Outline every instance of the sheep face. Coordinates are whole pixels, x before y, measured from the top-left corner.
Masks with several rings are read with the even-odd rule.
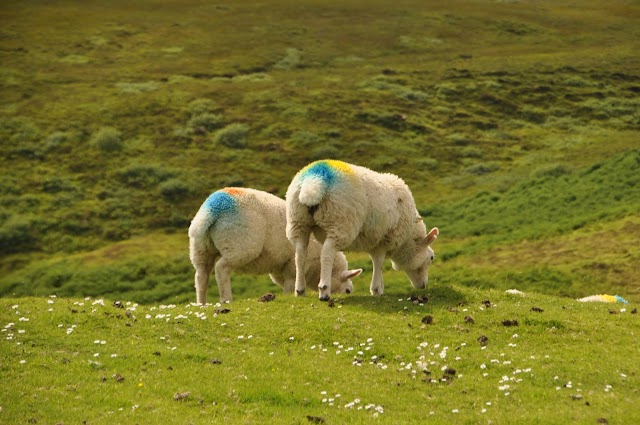
[[[428,269],[434,260],[435,254],[431,247],[427,247],[427,249],[420,253],[418,257],[420,258],[425,257],[424,261],[421,262],[418,267],[414,268],[400,268],[409,278],[412,284],[415,288],[422,289],[426,288],[428,281]]]
[[[363,270],[361,269],[348,270],[338,271],[334,268],[332,275],[332,293],[340,293],[349,294],[353,292],[354,288],[353,284],[351,279],[361,274]]]
[[[439,232],[436,227],[429,232],[425,238],[414,242],[410,249],[413,253],[413,255],[406,264],[400,264],[392,261],[393,269],[404,271],[409,278],[412,284],[415,288],[422,289],[426,288],[428,281],[428,270],[435,258],[435,254],[430,245],[437,239]]]

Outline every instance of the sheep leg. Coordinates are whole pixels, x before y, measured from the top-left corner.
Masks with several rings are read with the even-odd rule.
[[[197,300],[197,303],[202,305],[206,304],[207,298],[207,293],[209,285],[209,277],[213,268],[213,261],[206,261],[196,265],[195,280],[195,284]]]
[[[296,273],[295,286],[296,296],[305,296],[306,282],[305,277],[307,254],[310,234],[305,235],[301,235],[295,242],[295,257]]]
[[[331,293],[331,285],[333,265],[334,259],[337,252],[335,245],[334,239],[326,238],[323,244],[321,254],[321,271],[320,282],[318,286],[319,290],[319,296],[320,300],[327,301],[330,299]]]
[[[295,279],[291,278],[285,278],[284,281],[283,290],[284,288],[284,293],[287,294],[292,293],[295,287]]]
[[[231,286],[230,277],[231,268],[226,259],[223,257],[215,264],[215,273],[216,281],[218,286],[220,298],[220,302],[224,303],[227,302],[231,302],[232,300]]]
[[[370,291],[372,295],[383,295],[384,287],[382,275],[382,269],[384,261],[386,254],[384,251],[378,251],[370,254],[373,265],[373,273],[370,287]]]

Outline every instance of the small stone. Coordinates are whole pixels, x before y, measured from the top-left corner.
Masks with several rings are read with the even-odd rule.
[[[517,320],[504,320],[502,323],[503,325],[508,327],[517,326],[519,325]]]
[[[531,308],[531,311],[535,312],[539,312],[540,313],[544,311],[542,308],[536,307],[535,306]]]
[[[210,364],[217,365],[222,363],[222,360],[221,360],[217,358],[214,358],[210,360]]]
[[[177,401],[185,400],[185,399],[189,398],[190,394],[190,392],[185,392],[183,393],[175,393],[173,398]]]
[[[486,345],[488,341],[488,337],[484,335],[481,335],[477,340],[480,344],[482,346],[486,346]]]
[[[464,319],[465,322],[470,324],[474,324],[475,322],[475,321],[472,316],[468,315],[469,316],[465,316]]]
[[[430,315],[426,315],[428,316],[424,316],[421,321],[422,321],[422,323],[429,325],[433,323],[433,317]]]

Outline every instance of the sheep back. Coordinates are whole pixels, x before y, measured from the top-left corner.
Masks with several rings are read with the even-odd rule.
[[[287,235],[291,241],[311,230],[321,242],[327,237],[332,237],[338,250],[371,252],[377,249],[393,251],[401,247],[409,238],[426,237],[426,229],[418,213],[410,190],[403,180],[392,174],[378,173],[364,167],[333,160],[321,160],[310,164],[298,172],[289,187],[286,195],[287,207]]]
[[[285,201],[269,193],[247,188],[226,188],[215,192],[206,199],[191,223],[189,234],[193,246],[198,245],[213,253],[220,253],[232,264],[236,270],[254,273],[267,273],[280,270],[293,257],[293,249],[285,235]]]

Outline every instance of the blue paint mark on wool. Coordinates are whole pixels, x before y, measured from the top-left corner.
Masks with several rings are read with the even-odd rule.
[[[319,161],[314,163],[302,172],[301,179],[303,180],[308,177],[312,176],[314,177],[318,177],[328,185],[326,186],[331,186],[335,181],[337,177],[336,171],[331,165],[324,161]]]
[[[206,199],[201,208],[207,209],[209,213],[213,216],[219,216],[223,214],[236,212],[237,208],[236,202],[233,196],[223,191],[217,191],[212,194]]]

